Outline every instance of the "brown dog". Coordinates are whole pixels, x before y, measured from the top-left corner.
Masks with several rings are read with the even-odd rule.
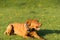
[[[37,29],[37,31],[41,29],[40,28],[39,26],[41,26],[41,22],[40,24],[37,20],[27,20],[26,23],[22,24],[24,23],[19,24],[21,23],[15,23],[9,24],[5,32],[3,33],[8,35],[15,34],[22,36],[24,38],[28,38],[28,36],[32,36],[39,39],[44,40],[44,39],[37,35],[36,31]]]

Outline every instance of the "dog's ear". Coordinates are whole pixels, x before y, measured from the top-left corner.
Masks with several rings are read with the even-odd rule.
[[[27,20],[26,22],[27,26],[30,26],[31,24],[31,20]]]

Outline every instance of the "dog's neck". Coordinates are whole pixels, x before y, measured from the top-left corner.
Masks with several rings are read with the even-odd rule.
[[[28,31],[30,29],[28,25],[26,23],[25,26],[27,29]]]
[[[25,25],[26,29],[27,27],[27,32],[29,33],[33,31],[35,31],[35,29],[28,28],[30,27],[26,24]]]

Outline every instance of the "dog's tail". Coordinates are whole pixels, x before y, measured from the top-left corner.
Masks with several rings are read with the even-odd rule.
[[[4,33],[4,34],[11,35],[11,34],[13,31],[13,25],[11,24],[9,24],[5,32]]]

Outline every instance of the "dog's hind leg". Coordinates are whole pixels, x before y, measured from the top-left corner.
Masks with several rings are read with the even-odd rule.
[[[13,25],[9,24],[5,32],[3,33],[9,35],[10,35],[13,27],[11,26]]]

